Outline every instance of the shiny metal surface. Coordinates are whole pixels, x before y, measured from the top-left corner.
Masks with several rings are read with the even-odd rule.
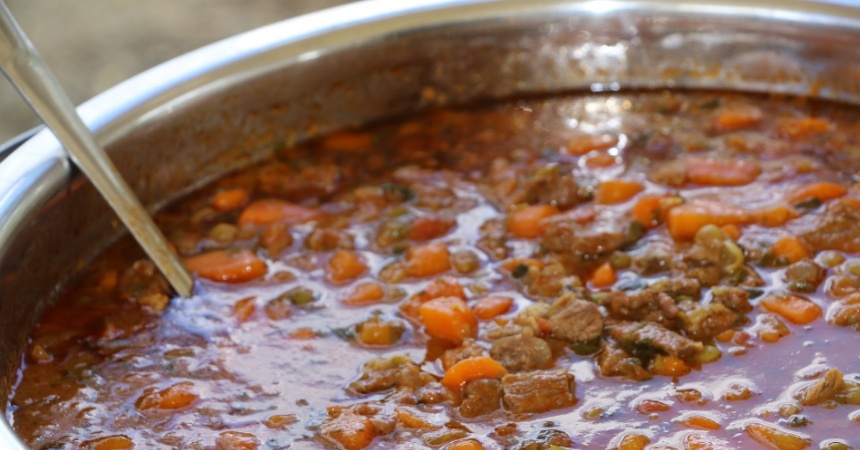
[[[581,89],[599,91],[635,88],[711,88],[793,93],[860,104],[860,12],[852,8],[795,1],[771,1],[752,6],[733,0],[710,1],[442,0],[379,0],[352,4],[265,27],[199,50],[140,75],[87,102],[78,110],[146,206],[153,209],[224,173],[261,158],[290,143],[342,126],[367,122],[434,106]],[[59,289],[119,234],[115,219],[92,187],[66,164],[59,145],[48,132],[38,134],[0,164],[0,399],[5,403],[29,328]],[[0,429],[0,448],[19,449],[14,436]]]
[[[96,187],[178,294],[183,297],[190,296],[193,286],[193,279],[180,260],[170,249],[166,239],[123,178],[77,114],[74,106],[54,75],[21,29],[4,3],[0,3],[0,68],[69,152],[70,157]]]

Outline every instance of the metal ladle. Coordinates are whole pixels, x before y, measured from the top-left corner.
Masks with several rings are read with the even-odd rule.
[[[179,295],[185,297],[190,296],[193,286],[193,279],[176,255],[170,250],[166,239],[106,154],[78,115],[71,101],[55,77],[17,23],[5,3],[0,0],[0,68],[67,150],[71,159],[89,179],[109,204]]]

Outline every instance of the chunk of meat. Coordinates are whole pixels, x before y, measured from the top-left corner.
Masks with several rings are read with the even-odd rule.
[[[501,386],[499,381],[494,379],[479,379],[468,382],[465,386],[463,402],[459,405],[459,411],[462,416],[468,418],[472,418],[491,413],[501,407]]]
[[[598,217],[591,221],[583,223],[578,219],[567,214],[562,214],[546,220],[544,233],[541,242],[545,248],[560,255],[564,255],[575,264],[591,261],[615,251],[627,242],[627,224],[615,219],[607,217]]]
[[[839,305],[832,317],[832,323],[838,326],[860,328],[860,303]]]
[[[575,390],[575,381],[573,375],[562,369],[553,369],[505,375],[502,379],[503,402],[507,410],[513,413],[539,413],[572,406],[576,403]]]
[[[599,308],[595,303],[579,299],[571,295],[566,295],[557,300],[552,306],[550,310],[549,322],[552,336],[573,343],[580,343],[592,341],[599,338],[603,330],[604,318]]]
[[[477,247],[488,255],[492,260],[500,260],[506,258],[509,250],[507,245],[508,237],[505,222],[499,219],[490,219],[483,224],[480,229],[480,237],[477,243]]]
[[[573,168],[563,168],[557,165],[553,165],[539,170],[523,182],[523,200],[530,204],[545,204],[552,205],[562,210],[569,209],[590,199],[591,194],[587,187],[579,185],[571,172]]]
[[[610,317],[626,320],[636,320],[656,322],[671,328],[676,327],[679,313],[676,303],[678,298],[697,299],[700,294],[700,285],[697,280],[688,278],[672,278],[659,281],[637,292],[629,293],[618,291],[611,291],[601,302],[608,312]]]
[[[607,326],[611,337],[620,345],[627,348],[643,348],[656,350],[660,352],[685,358],[693,356],[701,352],[704,347],[702,343],[694,341],[655,323],[649,322],[640,323],[636,322],[616,322]]]
[[[543,369],[550,365],[552,360],[552,354],[549,344],[544,340],[534,336],[531,328],[525,328],[522,333],[511,336],[502,337],[493,341],[490,351],[490,355],[504,366],[511,373]]]
[[[717,302],[712,302],[706,305],[689,301],[679,304],[679,308],[682,312],[680,316],[682,327],[687,336],[696,340],[702,340],[711,338],[731,328],[736,322],[738,318],[737,314],[722,304]]]
[[[807,247],[815,252],[826,250],[837,250],[852,253],[860,251],[860,202],[854,199],[846,197],[829,202],[823,214],[819,215],[808,215],[794,221],[800,229],[798,236]]]
[[[814,292],[827,276],[827,270],[810,259],[804,259],[789,265],[786,269],[784,277],[791,290],[797,292]]]
[[[274,162],[268,164],[260,170],[258,178],[260,191],[270,195],[286,198],[295,201],[329,196],[337,190],[343,180],[343,175],[340,167],[333,164],[316,165],[295,169],[284,163]]]
[[[446,350],[441,357],[442,368],[446,370],[458,362],[469,358],[487,356],[488,354],[487,350],[479,345],[472,339],[465,339],[462,344],[455,348]]]
[[[120,296],[126,300],[139,301],[142,299],[155,295],[167,295],[169,292],[169,287],[167,281],[161,274],[153,262],[147,259],[143,259],[137,261],[122,274],[119,283],[119,288]]]
[[[307,235],[304,243],[305,247],[311,250],[320,251],[331,251],[336,249],[351,250],[355,248],[353,236],[348,233],[344,230],[325,228],[316,228]]]
[[[648,380],[653,376],[643,367],[642,362],[639,358],[634,357],[615,344],[610,342],[604,342],[597,356],[597,364],[600,369],[601,375],[611,377],[618,376],[627,378],[638,381]]]
[[[735,287],[717,286],[711,289],[712,297],[712,302],[720,303],[729,309],[737,313],[742,314],[750,312],[753,308],[749,301],[749,292],[743,289]]]
[[[671,269],[676,252],[674,244],[671,240],[664,236],[657,235],[652,238],[647,238],[640,242],[640,246],[636,249],[630,252],[633,270],[639,274],[645,276],[657,274]]]
[[[801,404],[807,406],[816,405],[831,399],[841,392],[845,385],[842,373],[837,368],[832,368],[824,374],[824,376],[805,388],[801,390],[798,394]]]
[[[348,390],[355,394],[361,395],[385,391],[391,389],[413,391],[435,380],[430,374],[425,372],[408,357],[404,356],[396,356],[388,359],[378,358],[366,362],[362,367],[359,379],[349,384]]]

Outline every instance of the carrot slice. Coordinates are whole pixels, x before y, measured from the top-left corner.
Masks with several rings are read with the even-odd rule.
[[[490,320],[500,315],[507,313],[513,304],[513,299],[509,297],[489,296],[481,299],[473,306],[473,310],[476,316],[481,320]]]
[[[720,227],[731,224],[738,225],[750,223],[750,215],[742,209],[732,205],[710,201],[696,201],[676,206],[669,211],[667,221],[670,234],[675,240],[691,240],[699,230],[706,225],[712,224]]]
[[[715,124],[717,129],[724,132],[729,131],[734,131],[753,126],[761,120],[762,114],[760,109],[751,105],[730,105],[720,109],[717,113],[715,119]]]
[[[112,435],[83,442],[80,447],[93,450],[119,450],[134,449],[134,442],[129,438],[123,435]]]
[[[771,424],[753,423],[746,426],[745,430],[750,437],[766,446],[780,450],[801,450],[805,449],[811,445],[811,441],[807,438],[802,437]]]
[[[239,226],[246,225],[268,225],[276,222],[281,223],[292,224],[301,223],[317,219],[321,216],[320,212],[312,209],[281,200],[275,199],[261,199],[253,202],[246,206],[240,215],[237,222]]]
[[[643,190],[644,186],[639,182],[623,180],[607,180],[599,183],[596,188],[595,195],[595,202],[599,204],[615,204],[624,202],[630,199]]]
[[[319,433],[325,440],[339,448],[347,450],[360,450],[369,446],[373,441],[375,428],[370,417],[349,412],[342,414],[331,420],[324,423],[319,429]]]
[[[752,182],[761,174],[762,170],[759,164],[755,161],[739,159],[740,160],[722,160],[707,158],[696,158],[685,161],[685,170],[687,178],[690,182],[705,186],[739,186],[748,184]]]
[[[429,335],[458,343],[467,338],[476,336],[478,325],[477,319],[474,314],[464,301],[456,297],[443,297],[434,299],[420,305],[419,313]]]
[[[633,207],[631,211],[631,215],[634,220],[646,228],[652,228],[658,226],[661,221],[660,212],[661,203],[664,197],[662,196],[646,196],[639,199]]]
[[[414,277],[422,277],[434,275],[444,272],[450,269],[450,255],[446,245],[439,243],[430,243],[428,244],[411,247],[407,252],[405,270],[407,275]]]
[[[595,288],[603,288],[611,286],[617,281],[617,276],[615,271],[611,265],[607,262],[599,266],[591,275],[590,282]]]
[[[809,253],[802,242],[798,238],[791,236],[785,236],[775,242],[772,248],[773,255],[778,258],[783,258],[790,263],[794,263],[809,257]]]
[[[807,184],[795,190],[789,194],[788,199],[790,203],[795,204],[815,198],[822,202],[842,197],[847,194],[847,188],[841,184],[823,181],[825,182],[819,182]]]
[[[792,295],[779,296],[773,295],[769,295],[761,300],[761,305],[766,309],[782,316],[795,324],[804,325],[811,323],[821,316],[822,312],[821,308],[815,303],[803,297]]]
[[[559,213],[559,211],[556,207],[549,205],[531,205],[511,212],[508,217],[507,224],[508,229],[514,237],[521,238],[535,238],[541,236],[544,230],[543,220]]]
[[[487,378],[500,378],[507,373],[507,370],[497,361],[489,357],[483,356],[464,359],[458,362],[449,368],[445,373],[441,381],[442,385],[450,389],[457,389],[461,387],[466,383],[473,380]]]
[[[381,285],[375,282],[369,282],[357,285],[353,290],[342,302],[343,304],[353,306],[362,306],[376,303],[384,297],[384,291]]]
[[[465,440],[457,441],[453,442],[445,447],[444,446],[444,450],[484,450],[485,448],[483,444],[479,441],[475,439],[467,439]]]
[[[618,144],[619,140],[618,136],[607,134],[593,136],[591,135],[582,135],[570,140],[566,145],[567,153],[575,155],[584,155],[594,150],[606,150]]]
[[[793,139],[799,140],[806,139],[828,132],[831,128],[830,123],[821,119],[809,117],[805,118],[789,120],[782,123],[778,127],[780,132]]]
[[[367,270],[367,266],[358,253],[352,251],[342,250],[337,250],[328,262],[329,275],[329,279],[334,282],[343,282],[354,278],[360,275]]]
[[[255,297],[250,297],[241,300],[234,304],[233,309],[233,313],[236,318],[239,322],[246,322],[256,310],[256,307],[254,303]]]
[[[266,263],[249,250],[244,250],[234,253],[230,253],[224,250],[218,250],[186,258],[185,265],[192,272],[202,277],[215,281],[238,283],[249,281],[264,275],[267,271]]]
[[[162,390],[152,390],[145,393],[136,401],[135,405],[138,410],[145,410],[153,408],[164,409],[175,409],[182,408],[189,405],[199,397],[194,391],[194,383],[185,381],[172,385]]]
[[[691,368],[680,357],[673,355],[657,355],[654,359],[651,366],[651,374],[675,377],[686,375],[691,372]]]
[[[751,215],[755,222],[766,227],[776,227],[781,226],[790,220],[798,216],[798,212],[792,208],[786,205],[777,205],[752,211]]]
[[[731,224],[720,227],[721,231],[722,231],[734,241],[736,241],[741,237],[742,233],[740,229],[737,225]]]
[[[446,234],[456,224],[453,220],[429,216],[424,216],[416,219],[412,224],[407,234],[407,239],[418,241],[422,241],[432,239]]]
[[[721,426],[718,422],[703,415],[697,414],[693,414],[683,419],[680,423],[688,427],[693,428],[698,428],[712,430],[717,430],[721,428]]]
[[[235,188],[218,192],[211,198],[210,203],[213,208],[222,212],[227,212],[240,208],[248,199],[250,194],[247,190],[240,188]]]

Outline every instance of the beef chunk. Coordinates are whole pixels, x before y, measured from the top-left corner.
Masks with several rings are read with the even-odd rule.
[[[611,337],[620,345],[627,348],[648,348],[683,358],[692,356],[702,351],[703,347],[702,343],[694,341],[654,323],[648,322],[641,323],[635,322],[616,322],[607,326]]]
[[[542,339],[533,336],[532,328],[525,328],[522,333],[511,336],[502,337],[494,341],[490,350],[490,355],[504,366],[510,372],[518,372],[529,371],[546,368],[551,363],[552,357],[550,346]]]
[[[557,165],[552,165],[538,170],[522,183],[524,201],[531,204],[551,204],[563,210],[569,209],[590,199],[591,195],[590,191],[585,187],[578,185],[571,172],[573,168],[563,168]]]
[[[465,386],[464,391],[464,398],[459,407],[459,411],[462,416],[468,418],[472,418],[490,413],[500,408],[501,402],[501,392],[500,381],[493,379],[480,379],[468,382]]]
[[[555,302],[550,309],[549,320],[553,337],[573,343],[581,343],[595,340],[599,338],[603,330],[603,316],[597,305],[591,302],[575,298],[571,295],[565,295]]]
[[[523,441],[516,446],[513,450],[552,450],[560,448],[569,448],[575,445],[568,434],[560,430],[554,429],[545,429],[539,431],[534,438],[530,438]]]
[[[121,275],[119,283],[119,293],[123,299],[137,302],[142,307],[152,312],[159,312],[165,309],[169,302],[169,287],[167,281],[158,270],[154,263],[146,259],[137,261]]]
[[[797,227],[801,228],[799,236],[803,243],[814,252],[825,250],[837,250],[851,253],[860,252],[860,206],[856,200],[849,198],[843,198],[828,202],[824,213],[820,215],[809,215],[795,221]]]
[[[668,237],[658,236],[660,237],[647,238],[641,242],[640,247],[630,252],[633,263],[632,267],[634,271],[641,275],[646,276],[652,275],[670,270],[673,264],[673,260],[676,253],[674,244]]]
[[[837,326],[860,328],[860,304],[849,304],[839,307],[833,316],[832,321]]]
[[[266,165],[259,172],[259,188],[262,192],[295,201],[324,198],[334,193],[339,187],[343,180],[343,175],[339,166],[332,164],[315,165],[296,169],[285,163],[275,162]]]
[[[615,344],[610,342],[604,342],[597,356],[597,364],[600,369],[601,374],[608,377],[619,376],[638,381],[649,380],[652,376],[642,365],[642,361],[634,357]]]
[[[496,219],[491,219],[484,223],[479,230],[480,237],[477,243],[477,247],[488,255],[492,260],[500,260],[506,258],[508,254],[507,240],[508,240],[506,228],[503,221]]]
[[[790,290],[797,292],[814,292],[827,275],[827,270],[808,258],[795,262],[787,267],[785,273],[785,279],[788,284]]]
[[[608,218],[598,217],[583,224],[580,219],[566,215],[558,215],[545,220],[545,230],[541,242],[543,246],[549,250],[565,257],[571,263],[577,265],[591,262],[601,256],[609,254],[627,243],[627,225],[616,218]]]
[[[433,381],[433,376],[425,372],[407,356],[396,356],[388,359],[380,358],[371,360],[363,365],[359,379],[349,384],[348,389],[351,393],[361,395],[385,391],[391,389],[413,391]]]
[[[503,401],[506,409],[513,413],[537,413],[572,406],[576,403],[575,392],[575,383],[574,376],[562,369],[553,369],[506,375],[502,378]]]
[[[823,377],[801,390],[798,394],[801,404],[806,406],[818,404],[831,399],[842,391],[845,385],[842,373],[837,368],[832,368],[825,373]]]
[[[742,314],[750,312],[753,308],[749,301],[749,294],[746,290],[734,287],[717,286],[711,289],[712,297],[712,302],[716,303],[720,303],[729,309],[737,313]]]
[[[691,338],[697,340],[702,340],[711,338],[729,329],[734,325],[738,318],[737,314],[722,304],[717,302],[712,302],[706,305],[695,302],[683,302],[678,306],[682,312],[680,316],[683,330]]]
[[[610,292],[601,302],[611,317],[619,319],[650,321],[659,323],[665,326],[674,328],[677,324],[679,311],[676,305],[676,298],[683,297],[694,299],[699,297],[700,284],[697,280],[686,278],[673,278],[659,281],[640,291],[632,293],[628,293],[617,291]]]

